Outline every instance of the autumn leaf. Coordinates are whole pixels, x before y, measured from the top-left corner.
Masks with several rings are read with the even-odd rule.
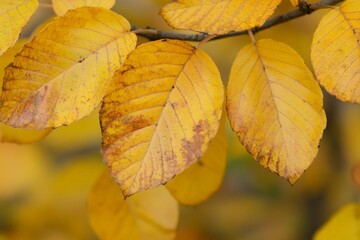
[[[20,143],[22,144],[34,142],[43,138],[50,133],[51,129],[41,130],[42,131],[34,130],[28,130],[17,128],[12,127],[2,123],[0,123],[0,142],[7,142]],[[15,54],[20,51],[23,46],[29,40],[25,39],[21,39],[16,42],[14,46],[8,49],[4,54],[0,56],[0,96],[1,96],[3,81],[4,72],[4,68],[13,61]]]
[[[311,50],[311,56],[312,62],[316,76],[322,86],[330,93],[342,101],[354,103],[360,103],[360,14],[360,1],[356,0],[346,0],[340,7],[336,7],[323,17],[314,35]]]
[[[260,164],[281,176],[293,184],[308,167],[316,156],[319,142],[326,124],[325,114],[323,108],[322,93],[317,83],[299,55],[287,45],[271,40],[262,40],[245,47],[238,53],[231,70],[227,91],[227,108],[231,126],[248,151],[258,160]]]
[[[360,205],[353,203],[347,205],[343,207],[328,220],[328,222],[317,231],[314,237],[314,240],[340,240],[344,239],[349,240],[359,240],[360,212]]]
[[[178,205],[176,201],[170,194],[164,186],[142,192],[124,200],[124,198],[119,187],[113,180],[106,171],[99,179],[90,193],[89,200],[89,213],[92,226],[99,237],[104,240],[120,239],[143,240],[151,239],[162,240],[170,240],[174,239],[178,218]]]
[[[165,185],[170,192],[181,204],[188,205],[194,205],[199,204],[207,200],[212,194],[218,190],[222,181],[225,171],[227,156],[227,138],[225,128],[226,118],[224,113],[219,127],[219,129],[215,137],[210,143],[208,148],[203,156],[194,164],[178,175]]]
[[[57,18],[35,37],[30,43],[26,44],[20,53],[16,55],[14,62],[5,69],[3,92],[0,104],[0,120],[12,126],[30,129],[40,129],[67,125],[88,115],[97,107],[105,94],[114,72],[120,67],[129,52],[136,47],[136,35],[129,32],[130,24],[121,16],[103,8],[84,7],[70,11],[62,17]]]
[[[21,31],[23,27],[28,22],[30,18],[37,9],[38,7],[38,0],[13,0],[11,1],[2,1],[0,5],[0,55],[2,55],[8,48],[13,46],[18,39]]]
[[[64,15],[68,10],[73,9],[74,9],[85,6],[96,7],[100,7],[108,9],[111,9],[114,5],[115,4],[115,0],[52,0],[53,9],[58,16]]]
[[[261,26],[269,16],[271,16],[281,0],[222,0],[218,1],[212,0],[179,0],[168,4],[160,10],[161,15],[172,28],[190,30],[212,34],[224,34],[233,31],[239,31],[249,29],[256,26]]]
[[[104,99],[100,115],[103,137],[102,152],[111,174],[120,185],[124,195],[129,196],[139,191],[158,186],[167,182],[199,159],[205,151],[210,141],[215,135],[217,131],[222,110],[223,98],[223,87],[217,67],[206,53],[184,42],[176,40],[160,40],[141,45],[130,54],[123,67],[116,72],[108,94]]]

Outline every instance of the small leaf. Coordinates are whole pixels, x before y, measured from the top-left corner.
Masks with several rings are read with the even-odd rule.
[[[179,0],[168,4],[160,10],[161,15],[172,28],[190,30],[212,34],[224,34],[233,31],[239,31],[249,29],[256,26],[260,26],[265,22],[268,17],[272,15],[275,9],[282,0],[217,0]]]
[[[218,69],[209,56],[204,52],[195,48],[187,43],[176,40],[160,40],[141,45],[130,54],[123,67],[116,72],[108,95],[104,99],[100,115],[103,137],[102,153],[112,175],[119,184],[125,196],[131,195],[139,191],[158,186],[164,184],[195,162],[202,156],[211,140],[215,135],[218,129],[223,103],[223,86]]]
[[[287,45],[271,40],[261,40],[256,43],[245,47],[238,53],[231,70],[227,91],[227,108],[231,126],[249,152],[258,160],[260,164],[283,177],[293,184],[309,166],[317,154],[319,142],[326,124],[325,114],[323,108],[322,93],[319,86],[299,55]]]
[[[91,224],[99,237],[104,240],[122,239],[141,240],[153,239],[160,240],[171,240],[175,238],[175,233],[178,220],[178,205],[176,201],[170,194],[165,187],[161,186],[157,188],[142,192],[124,200],[124,198],[119,187],[113,180],[106,171],[99,179],[90,193],[89,200],[89,211]]]
[[[68,10],[74,9],[85,6],[96,7],[100,7],[108,9],[110,9],[114,6],[115,2],[115,0],[52,0],[53,9],[58,16],[64,15]]]
[[[30,18],[38,8],[38,0],[13,0],[11,1],[2,1],[0,4],[0,55],[2,55],[9,47],[13,46],[18,39],[21,31],[23,27],[28,22]]]
[[[314,35],[311,50],[311,58],[316,76],[322,86],[331,94],[342,101],[354,103],[360,103],[360,14],[360,0],[347,0],[339,7],[332,10],[323,17]]]
[[[342,239],[351,240],[359,240],[360,214],[360,208],[359,204],[352,203],[347,205],[343,207],[328,220],[328,222],[317,231],[314,237],[314,240],[344,240]]]
[[[41,129],[69,124],[90,114],[99,104],[106,92],[114,72],[120,67],[129,52],[136,47],[136,35],[129,32],[130,24],[122,16],[102,8],[84,7],[69,11],[66,15],[57,18],[35,37],[30,43],[26,44],[20,53],[16,55],[14,62],[5,69],[3,92],[0,103],[0,120],[12,126],[33,129]]]
[[[299,1],[297,0],[290,0],[293,6],[298,6],[299,5]]]
[[[34,142],[40,140],[46,136],[50,133],[51,129],[43,130],[39,131],[35,130],[27,130],[18,128],[14,128],[5,124],[0,123],[0,142],[11,142],[15,143],[24,144]],[[1,96],[3,81],[4,71],[3,69],[12,62],[16,53],[20,51],[23,46],[29,40],[25,39],[21,39],[16,42],[14,46],[8,49],[4,54],[0,56],[0,96]]]
[[[205,201],[215,192],[218,190],[222,181],[225,171],[227,156],[227,138],[225,128],[226,118],[224,113],[221,121],[218,132],[215,137],[211,142],[205,153],[198,161],[183,172],[177,176],[165,185],[170,192],[181,204],[188,205],[195,205]]]

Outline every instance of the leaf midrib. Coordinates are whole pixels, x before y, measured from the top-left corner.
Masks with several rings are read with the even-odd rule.
[[[276,109],[276,113],[277,117],[276,118],[280,126],[282,138],[283,140],[282,145],[286,144],[285,143],[285,139],[284,132],[280,116],[279,111],[277,104],[275,100],[274,94],[270,83],[270,78],[267,71],[267,68],[261,55],[257,45],[257,43],[256,41],[253,45],[257,53],[258,57],[260,61],[265,75],[267,80],[267,84],[270,91],[272,101]],[[285,146],[287,158],[288,160],[290,155],[289,153],[289,149]],[[277,160],[277,168],[278,168],[280,161],[280,154],[279,157]]]
[[[159,124],[155,125],[153,133],[150,139],[149,144],[143,158],[139,161],[141,161],[141,163],[139,167],[139,172],[138,170],[135,176],[134,176],[132,181],[128,188],[129,189],[131,189],[134,185],[135,181],[140,173],[144,165],[144,161],[146,158],[149,152],[150,151],[148,151],[151,145],[155,138],[155,135],[157,131]],[[175,86],[181,74],[184,70],[187,64],[190,60],[192,56],[196,53],[197,49],[195,48],[194,48],[186,61],[184,62],[183,67],[182,67],[174,81],[173,86]],[[169,103],[169,100],[173,89],[172,88],[169,92],[169,94],[165,102],[166,103],[163,109],[160,114],[157,122],[161,122],[160,121],[163,117],[164,111],[166,107]],[[129,191],[127,191],[126,195],[129,194]],[[130,195],[134,194],[135,193],[130,193]],[[184,132],[184,136],[186,137],[186,135]],[[163,159],[160,160],[163,161]]]

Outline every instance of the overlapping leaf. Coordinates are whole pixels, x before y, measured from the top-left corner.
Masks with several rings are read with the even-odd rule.
[[[62,17],[57,18],[42,31],[29,43],[25,45],[12,64],[5,69],[4,86],[0,104],[0,120],[12,126],[33,129],[39,129],[67,125],[88,115],[98,105],[108,89],[108,85],[116,69],[120,67],[129,52],[136,47],[136,34],[129,33],[130,25],[122,16],[102,8],[83,7],[69,12]]]
[[[112,179],[106,171],[94,186],[89,197],[89,211],[91,224],[99,237],[104,240],[120,239],[143,240],[151,239],[162,240],[171,240],[175,238],[175,233],[178,220],[178,205],[176,201],[166,189],[165,187],[161,186],[157,188],[145,191],[135,195],[125,200],[118,185]]]
[[[0,2],[0,55],[2,55],[9,47],[13,46],[18,39],[22,28],[29,20],[30,18],[36,10],[38,6],[38,0],[6,0]]]
[[[330,239],[335,240],[340,240],[344,239],[351,240],[359,240],[360,214],[360,206],[357,204],[348,204],[342,208],[336,213],[331,218],[327,223],[318,230],[314,237],[314,240],[326,240]]]
[[[0,123],[0,142],[5,142],[26,143],[30,143],[39,140],[47,135],[51,130],[48,129],[39,131],[37,130],[29,130],[14,128],[5,124]],[[29,40],[25,39],[20,39],[15,45],[7,50],[4,54],[0,56],[0,96],[1,96],[3,81],[4,72],[4,68],[13,61],[15,54],[20,51],[23,46]]]
[[[262,25],[268,17],[272,15],[275,9],[282,0],[201,0],[179,0],[168,4],[162,8],[160,13],[169,25],[177,29],[183,29],[209,33],[210,34],[224,34],[233,31],[245,30],[253,27]]]
[[[144,44],[130,54],[123,67],[116,72],[108,94],[104,99],[101,111],[101,121],[103,137],[102,152],[112,175],[120,185],[125,196],[166,183],[176,175],[198,160],[204,153],[210,140],[214,137],[217,131],[222,110],[223,96],[223,87],[218,69],[209,56],[205,53],[184,42],[176,40],[161,40]]]
[[[77,8],[85,6],[96,7],[102,7],[107,9],[111,9],[114,5],[115,4],[115,0],[52,0],[53,9],[57,15],[64,15],[68,10]]]
[[[205,201],[220,187],[225,171],[227,156],[227,138],[225,128],[226,118],[224,112],[218,132],[215,137],[211,142],[205,153],[198,161],[183,172],[176,176],[176,177],[166,184],[167,188],[171,193],[181,204],[188,205],[194,205]]]
[[[360,1],[356,0],[347,0],[339,7],[332,10],[323,17],[314,35],[312,46],[311,57],[316,76],[322,86],[332,95],[345,102],[360,103],[360,14]]]
[[[317,83],[299,55],[287,45],[271,40],[261,40],[256,43],[243,48],[238,54],[232,67],[227,90],[227,108],[231,126],[247,149],[259,162],[263,166],[285,178],[292,184],[296,181],[313,160],[316,155],[319,142],[326,123],[322,100],[322,93]]]

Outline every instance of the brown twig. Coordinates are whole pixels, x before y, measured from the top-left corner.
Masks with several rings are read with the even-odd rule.
[[[278,16],[269,19],[261,26],[250,29],[252,33],[255,33],[267,29],[271,27],[303,16],[311,13],[320,9],[327,8],[331,6],[335,5],[345,0],[321,0],[317,2],[312,4],[304,2],[296,9]],[[155,40],[165,38],[182,40],[189,41],[195,41],[199,42],[205,39],[209,36],[207,33],[189,34],[174,32],[164,31],[160,30],[150,27],[143,28],[132,24],[132,30],[143,30],[148,29],[153,31],[143,32],[139,31],[138,35],[142,36],[151,40]],[[243,31],[232,32],[225,34],[221,35],[217,35],[216,37],[211,39],[211,40],[224,38],[241,35],[248,34],[248,29]]]

